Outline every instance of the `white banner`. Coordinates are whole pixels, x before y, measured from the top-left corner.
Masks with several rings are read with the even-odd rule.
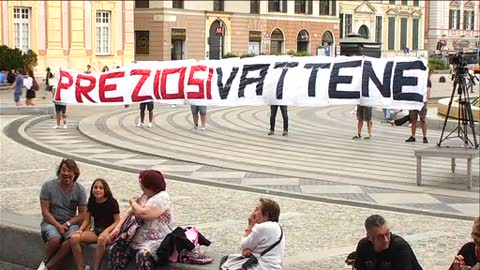
[[[196,61],[188,60],[158,62],[154,61],[138,62],[109,72],[88,74],[68,69],[60,69],[56,74],[56,85],[55,102],[65,104],[110,105],[128,104],[149,101],[171,104],[215,105],[224,106],[253,105],[273,104],[277,105],[322,106],[342,104],[361,104],[367,106],[400,109],[421,109],[426,98],[428,73],[428,69],[420,59],[408,57],[382,58],[373,58],[360,56],[350,57],[317,57],[260,56],[252,58]]]

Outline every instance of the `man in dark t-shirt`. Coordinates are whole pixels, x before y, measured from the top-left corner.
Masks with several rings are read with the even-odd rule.
[[[372,215],[365,221],[365,225],[367,232],[367,236],[359,241],[356,251],[355,269],[360,270],[422,270],[410,245],[401,237],[391,233],[388,225],[383,217],[379,215]]]

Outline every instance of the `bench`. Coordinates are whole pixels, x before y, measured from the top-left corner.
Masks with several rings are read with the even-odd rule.
[[[24,216],[16,214],[0,211],[0,234],[2,238],[0,242],[0,260],[36,269],[44,256],[45,245],[41,237],[39,228],[40,228],[41,217]],[[195,265],[179,263],[173,263],[163,266],[157,266],[157,270],[177,269],[188,270],[214,270],[218,269],[218,264],[220,260],[221,256],[209,254],[208,255],[214,258],[214,262],[206,265]],[[93,261],[95,252],[96,244],[84,245],[84,255],[86,264],[93,265]],[[59,269],[75,269],[75,265],[71,253],[65,259]],[[131,270],[135,269],[134,259],[130,263],[127,269]],[[104,258],[103,269],[107,269],[106,256]]]
[[[455,171],[456,163],[456,158],[462,158],[467,159],[467,175],[465,181],[468,189],[471,189],[472,185],[472,159],[479,157],[479,150],[477,149],[458,147],[443,147],[431,146],[429,147],[413,151],[416,158],[416,177],[417,185],[420,186],[422,179],[421,169],[422,165],[422,156],[441,157],[451,158],[451,170],[453,174]]]

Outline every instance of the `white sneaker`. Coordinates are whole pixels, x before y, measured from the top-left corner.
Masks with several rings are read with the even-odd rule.
[[[89,265],[85,265],[84,270],[90,270],[91,269]]]
[[[63,124],[63,129],[67,129],[68,128],[66,124],[64,126]]]
[[[198,129],[198,125],[194,125],[193,129],[196,130]]]
[[[147,124],[147,127],[150,128],[154,125],[150,122],[150,123]]]
[[[136,127],[144,127],[144,123],[141,123],[141,122],[137,124]]]
[[[45,267],[45,263],[46,262],[42,261],[37,270],[48,270],[46,266]]]
[[[171,107],[174,108],[177,106],[174,104],[172,104]]]
[[[57,129],[61,128],[59,127],[61,126],[56,125],[52,128]]]
[[[204,127],[203,125],[200,129],[201,131],[205,131],[206,129],[205,125]]]

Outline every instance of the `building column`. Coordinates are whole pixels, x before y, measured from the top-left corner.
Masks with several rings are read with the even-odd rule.
[[[84,6],[84,42],[85,52],[87,56],[91,56],[92,54],[92,5],[91,1],[85,1],[83,2]]]
[[[62,34],[61,32],[62,40],[62,47],[64,56],[65,56],[69,55],[70,45],[70,2],[68,1],[63,1],[61,2],[62,22]]]
[[[38,4],[38,15],[37,19],[38,29],[37,35],[38,39],[38,51],[40,56],[45,56],[47,53],[46,47],[47,45],[46,21],[46,2],[44,1],[40,1],[36,4]]]
[[[121,0],[121,4],[119,4],[116,12],[117,22],[116,24],[117,26],[116,32],[118,33],[116,36],[116,41],[117,55],[119,56],[123,56],[124,44],[124,8],[125,2]]]
[[[2,43],[8,46],[9,46],[9,29],[10,29],[8,21],[9,21],[9,16],[8,1],[1,1],[1,12],[3,20],[1,23],[2,25],[1,35]]]

